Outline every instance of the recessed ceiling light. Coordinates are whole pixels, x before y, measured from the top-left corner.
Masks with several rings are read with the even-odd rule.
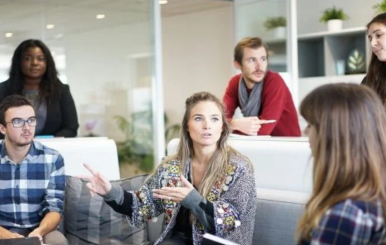
[[[13,35],[13,33],[9,32],[7,33],[5,33],[5,37],[8,38],[12,37]]]
[[[56,26],[53,24],[49,24],[45,27],[48,29],[52,29]]]
[[[159,0],[159,4],[167,4],[169,2],[166,0]]]
[[[103,14],[98,14],[97,16],[96,14],[96,19],[104,19],[105,17],[105,15]]]

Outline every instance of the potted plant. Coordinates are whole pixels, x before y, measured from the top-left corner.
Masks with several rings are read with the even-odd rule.
[[[269,30],[273,31],[275,39],[276,38],[284,38],[286,35],[286,18],[282,16],[277,16],[279,17],[271,17],[267,19],[264,23],[265,28],[268,30]]]
[[[383,2],[374,5],[373,8],[375,11],[375,13],[376,15],[382,13],[386,12],[386,0],[381,1]]]
[[[121,177],[131,177],[140,174],[148,173],[154,168],[153,142],[152,117],[152,113],[148,111],[138,112],[132,114],[129,119],[122,116],[115,116],[114,118],[118,127],[124,135],[124,140],[115,144],[117,144],[118,156],[121,172]],[[173,124],[166,127],[165,134],[166,143],[174,138],[179,137],[181,125],[177,124]],[[165,125],[168,125],[168,119],[165,113],[164,117]]]
[[[330,31],[338,31],[342,29],[342,24],[343,20],[347,20],[349,17],[344,13],[342,9],[337,8],[334,6],[331,8],[329,8],[324,11],[322,17],[321,15],[320,21],[323,22],[327,23],[329,32]]]

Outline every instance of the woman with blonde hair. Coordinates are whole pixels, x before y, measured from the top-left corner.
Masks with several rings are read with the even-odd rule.
[[[186,100],[186,109],[182,124],[181,136],[177,153],[164,159],[161,163],[145,182],[142,188],[136,191],[125,191],[121,188],[110,184],[100,173],[96,172],[86,165],[93,176],[80,176],[90,181],[87,185],[91,193],[102,195],[107,203],[116,211],[128,216],[130,221],[137,226],[164,213],[164,221],[163,232],[155,244],[169,245],[192,244],[197,245],[201,244],[202,235],[207,232],[244,245],[252,244],[255,211],[257,202],[253,168],[250,162],[247,158],[228,146],[227,141],[230,131],[225,115],[223,107],[219,99],[207,92],[201,92],[193,95]]]
[[[311,197],[306,206],[306,210],[299,222],[297,232],[298,244],[386,244],[385,232],[386,196],[386,117],[385,110],[378,96],[370,89],[364,86],[352,84],[329,84],[316,89],[306,96],[300,107],[300,112],[309,124],[304,132],[308,135],[313,157],[313,188]]]

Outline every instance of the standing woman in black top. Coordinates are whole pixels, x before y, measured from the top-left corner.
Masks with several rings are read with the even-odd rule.
[[[362,84],[369,86],[371,88],[380,96],[383,103],[386,107],[386,13],[382,13],[373,18],[367,25],[367,31],[369,42],[371,46],[372,54],[370,62],[368,69],[367,76],[363,79]]]
[[[59,79],[54,60],[49,49],[44,43],[39,40],[30,39],[24,41],[18,46],[14,52],[8,80],[0,84],[0,104],[6,96],[14,94],[19,94],[28,98],[34,106],[37,118],[36,135],[52,135],[56,137],[75,137],[79,126],[75,104],[70,92],[69,86],[62,83]],[[5,136],[1,135],[2,139]]]

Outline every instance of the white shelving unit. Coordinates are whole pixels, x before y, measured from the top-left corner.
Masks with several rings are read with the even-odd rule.
[[[336,64],[338,60],[344,60],[346,75],[351,75],[347,66],[347,60],[350,54],[354,49],[358,50],[365,55],[366,64],[366,68],[355,74],[365,74],[371,55],[367,38],[366,29],[361,27],[362,28],[352,28],[346,29],[336,32],[321,32],[299,35],[298,38],[298,55],[299,77],[300,79],[314,77],[333,77],[338,75],[336,68]],[[286,39],[272,39],[264,41],[267,43],[269,50],[269,63],[270,69],[280,72],[286,69]]]
[[[366,32],[366,28],[362,27],[357,27],[359,28],[346,28],[339,31],[333,32],[326,31],[313,33],[297,35],[299,40],[306,39],[321,37],[332,36],[339,36],[350,35],[354,33],[364,33]]]
[[[298,101],[300,101],[310,92],[317,87],[327,84],[334,83],[355,83],[359,84],[365,76],[366,70],[370,60],[371,54],[365,28],[350,28],[335,32],[323,32],[301,35],[298,36],[298,50],[299,78]],[[350,54],[355,48],[365,55],[365,68],[356,74],[350,74],[347,65],[347,60]],[[337,73],[336,64],[338,60],[344,60],[346,73],[343,75],[338,75]]]
[[[299,79],[299,101],[300,101],[311,91],[315,88],[326,84],[335,83],[355,83],[359,84],[363,79],[365,76],[365,74],[356,74],[354,75],[333,76],[323,77],[315,77],[303,78]]]
[[[274,71],[277,72],[286,72],[288,71],[287,62],[286,41],[286,39],[282,38],[284,39],[274,39],[265,41],[265,42],[268,46],[268,61],[269,69]]]
[[[347,66],[347,60],[350,54],[353,50],[357,50],[365,56],[366,64],[364,69],[360,71],[356,71],[355,74],[365,74],[366,70],[371,54],[368,48],[367,36],[365,28],[349,28],[351,29],[346,29],[336,32],[322,32],[303,35],[298,35],[298,46],[299,78],[327,76],[334,76],[338,75],[336,67],[336,64],[338,60],[344,61],[345,67],[345,75],[350,75],[350,72]]]
[[[371,52],[367,37],[366,28],[363,27],[359,28],[349,28],[336,32],[321,32],[299,35],[297,36],[298,52],[298,70],[299,74],[298,85],[298,103],[305,97],[304,96],[317,87],[325,84],[342,82],[345,83],[360,83],[366,75],[365,73],[371,57]],[[279,72],[287,69],[286,46],[286,39],[269,39],[265,40],[268,46],[269,57],[268,61],[269,65],[269,69]],[[355,74],[350,74],[347,64],[347,60],[350,54],[355,48],[365,55],[365,69]],[[338,75],[336,68],[336,64],[338,60],[344,60],[346,73],[343,75]]]

